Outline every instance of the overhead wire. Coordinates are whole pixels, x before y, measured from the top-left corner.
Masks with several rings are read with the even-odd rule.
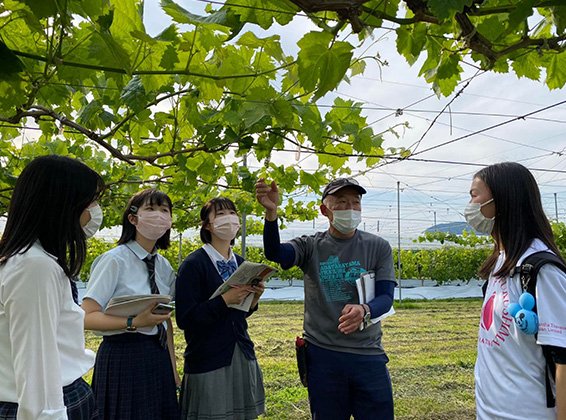
[[[556,107],[561,105],[566,104],[566,100],[564,100],[538,109],[525,114],[481,129],[460,137],[453,139],[444,142],[420,151],[413,154],[413,156],[422,154],[445,146],[465,139],[478,134],[498,128],[519,120],[523,120],[527,117]]]
[[[555,153],[559,155],[565,151],[563,150],[559,152],[528,144],[518,142],[487,134],[482,134],[482,136],[521,146],[530,148],[551,153]],[[566,121],[534,117],[526,117],[525,119],[523,115],[496,114],[486,113],[482,116],[505,117],[510,117],[514,119],[537,120],[548,122],[566,123]],[[429,119],[425,117],[412,114],[415,112],[427,112],[420,110],[411,110],[408,113],[404,107],[402,110],[402,115],[406,114],[413,117],[427,121],[429,121]],[[476,131],[438,121],[437,124],[445,126],[449,126],[470,133],[475,133]],[[452,114],[457,115],[479,115],[483,113],[463,112],[451,111]],[[342,95],[356,100],[363,101],[363,99],[347,94],[342,94]],[[368,123],[368,126],[375,124],[375,121]],[[367,111],[368,110],[373,108],[366,107]],[[370,101],[366,103],[374,103]],[[439,112],[435,110],[434,113]]]
[[[444,114],[445,110],[448,109],[453,102],[460,97],[460,96],[464,91],[477,76],[481,74],[479,69],[460,89],[437,114],[428,127],[417,141],[408,147],[412,154],[416,153],[419,146],[422,141],[434,126],[440,116]]]
[[[409,156],[411,157],[399,158],[390,157],[384,158],[385,160],[404,161],[410,161],[456,165],[480,167],[489,165],[491,163],[473,162],[469,162],[450,160],[416,158]],[[14,128],[32,130],[41,130],[41,128],[26,125],[22,125],[0,124],[0,127]],[[528,167],[529,170],[538,172],[559,173],[557,174],[566,173],[566,170],[559,170],[540,168]],[[278,152],[297,153],[297,150],[283,149],[277,149]],[[317,151],[309,151],[301,150],[302,154],[316,155]],[[318,168],[303,168],[301,169],[307,172],[315,172]],[[386,165],[381,165],[376,167],[379,168]],[[553,151],[550,153],[558,153]],[[528,147],[528,144],[523,146]]]
[[[463,92],[462,96],[469,96],[492,100],[500,102],[507,102],[516,104],[520,104],[536,106],[543,106],[544,104],[534,102],[517,100],[518,99],[508,99],[510,98],[492,96],[477,94],[478,93]],[[395,81],[384,79],[379,79],[366,76],[360,75],[356,77],[362,80],[378,81],[387,84],[391,84],[395,85],[421,89],[430,90],[430,86],[413,84],[403,82]],[[436,94],[433,94],[427,97],[436,97]],[[464,80],[459,83],[464,83],[466,79]]]

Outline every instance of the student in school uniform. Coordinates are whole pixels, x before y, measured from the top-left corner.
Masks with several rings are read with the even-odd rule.
[[[112,298],[118,296],[155,294],[174,295],[174,272],[169,262],[156,251],[168,248],[170,241],[171,216],[172,204],[170,198],[164,193],[154,189],[148,189],[138,193],[131,198],[123,215],[121,236],[117,247],[99,256],[92,265],[91,274],[82,306],[86,313],[85,328],[102,332],[103,338],[97,354],[92,384],[93,389],[102,418],[112,420],[167,420],[180,418],[176,392],[176,387],[180,382],[176,367],[170,314],[153,313],[154,307],[150,307],[135,316],[123,317],[105,314],[104,310]]]
[[[176,318],[179,328],[183,329],[187,345],[185,353],[185,363],[181,401],[182,419],[254,419],[264,412],[264,396],[263,377],[254,352],[254,346],[248,334],[247,317],[257,310],[259,299],[264,289],[263,281],[255,287],[247,286],[235,287],[215,298],[209,299],[215,291],[236,269],[243,262],[243,258],[233,252],[231,246],[240,226],[236,208],[231,200],[219,197],[211,200],[202,207],[200,214],[201,224],[200,236],[204,246],[190,254],[180,267],[176,284]],[[250,293],[254,294],[249,313],[227,306],[241,303]]]
[[[96,172],[77,160],[61,156],[51,155],[36,158],[27,165],[19,176],[13,191],[6,223],[0,244],[0,419],[7,420],[92,420],[98,418],[92,391],[82,377],[94,365],[94,353],[86,349],[83,325],[84,312],[73,299],[73,278],[78,275],[86,255],[86,231],[96,232],[102,220],[92,215],[101,213],[96,201],[104,189],[102,178]]]

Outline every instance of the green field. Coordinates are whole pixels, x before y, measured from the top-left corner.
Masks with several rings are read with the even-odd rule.
[[[475,418],[473,383],[473,370],[476,352],[476,341],[481,303],[480,299],[461,299],[445,301],[414,301],[396,305],[396,314],[383,322],[384,337],[383,342],[390,359],[389,367],[393,384],[396,419],[411,419],[458,420]],[[303,303],[262,303],[259,311],[249,319],[251,337],[255,343],[258,359],[263,371],[267,398],[265,419],[310,419],[307,393],[298,380],[294,356],[294,337],[301,332]],[[185,341],[178,330],[176,336],[176,351],[179,369],[182,369],[182,355]],[[100,340],[89,333],[87,337],[87,346],[95,350]]]

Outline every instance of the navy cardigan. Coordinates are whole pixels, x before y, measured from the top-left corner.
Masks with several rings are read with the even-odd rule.
[[[246,358],[250,360],[255,360],[254,346],[247,332],[248,327],[246,319],[251,313],[257,309],[257,305],[248,312],[227,307],[222,297],[218,296],[213,299],[209,299],[216,289],[224,282],[205,250],[201,248],[189,254],[180,267],[176,281],[176,321],[179,328],[183,330],[187,345],[185,353],[184,373],[205,373],[226,366],[230,365],[236,343],[238,343]],[[243,262],[243,257],[236,255],[238,266]]]

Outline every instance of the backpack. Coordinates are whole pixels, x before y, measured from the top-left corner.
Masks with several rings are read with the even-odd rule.
[[[540,251],[532,254],[525,258],[520,266],[514,270],[511,274],[519,273],[522,289],[535,297],[535,307],[531,310],[537,314],[536,297],[536,290],[537,276],[539,271],[545,264],[549,263],[553,264],[566,274],[566,264],[556,255],[548,251]],[[555,407],[555,398],[552,391],[551,384],[551,377],[554,382],[555,378],[556,367],[552,357],[544,345],[542,349],[546,364],[546,376],[545,374],[547,407]],[[484,297],[487,289],[488,280],[481,286]]]

